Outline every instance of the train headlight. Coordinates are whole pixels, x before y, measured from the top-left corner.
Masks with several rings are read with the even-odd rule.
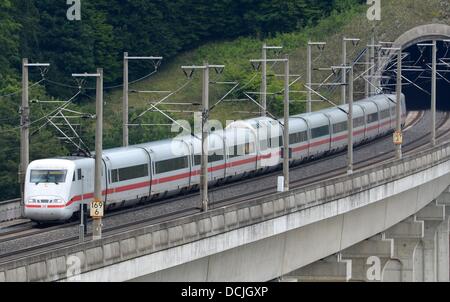
[[[59,204],[63,203],[62,199],[54,199],[53,202]]]
[[[35,199],[30,199],[29,198],[28,203],[37,203],[37,200]]]

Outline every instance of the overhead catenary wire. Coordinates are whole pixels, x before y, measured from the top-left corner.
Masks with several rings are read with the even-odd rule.
[[[79,90],[79,91],[62,105],[52,111],[46,115],[45,115],[37,120],[30,123],[30,126],[50,117],[53,119],[54,116],[59,114],[59,112],[71,104],[73,100],[81,94],[81,90]],[[33,136],[43,128],[48,125],[49,122],[48,121],[41,126],[37,130],[32,133]]]
[[[140,118],[150,111],[154,109],[160,104],[161,104],[166,100],[172,96],[183,90],[189,84],[192,82],[192,79],[190,79],[187,81],[181,86],[177,89],[171,93],[164,97],[156,103],[151,105],[151,106],[141,113],[130,122],[131,123],[133,123]]]
[[[85,149],[89,155],[90,153],[89,148],[84,142],[80,136],[73,127],[69,121],[64,115],[60,110],[60,115],[62,116],[66,123],[72,131],[77,139],[80,141],[80,146],[82,145],[87,149]],[[79,147],[78,145],[75,146]]]
[[[79,89],[80,86],[76,86],[63,83],[48,79],[45,79],[45,81],[51,84],[62,87],[68,88]],[[132,81],[128,84],[131,85],[137,83],[146,79],[152,76],[159,71],[156,68],[155,70],[148,74],[142,77]],[[108,86],[104,87],[104,90],[109,90],[123,87],[123,84],[120,84],[116,85]],[[96,90],[96,88],[94,87],[86,87],[83,89],[88,90]]]
[[[20,94],[24,90],[20,89],[16,91],[8,94],[0,95],[0,98],[4,98],[9,97]],[[30,89],[38,85],[44,81],[46,80],[44,79],[43,79],[39,80],[40,81],[34,83],[28,87]]]
[[[72,97],[62,105],[58,107],[58,108],[38,119],[30,123],[30,127],[35,124],[55,114],[58,114],[55,112],[57,112],[63,108],[68,106],[72,101],[74,99],[80,94],[80,91]],[[21,129],[21,126],[16,126],[16,127],[4,131],[0,131],[0,133],[11,132],[13,132]],[[40,130],[48,124],[49,123],[46,123],[37,130],[38,131]]]

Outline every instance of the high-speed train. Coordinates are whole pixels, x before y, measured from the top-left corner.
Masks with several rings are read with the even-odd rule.
[[[110,149],[103,152],[102,191],[105,209],[109,210],[138,203],[159,199],[184,192],[198,189],[200,181],[201,141],[197,136],[182,136],[175,139],[165,140],[121,148]],[[214,185],[271,171],[282,165],[283,127],[283,119],[277,120],[265,117],[232,123],[226,129],[213,131],[209,136],[209,184]],[[34,161],[28,166],[25,187],[25,216],[34,221],[41,222],[67,221],[80,210],[80,202],[88,203],[93,200],[94,182],[94,159],[82,157],[62,157]],[[290,117],[290,147],[292,151],[291,164],[297,164],[343,150],[347,147],[348,130],[347,125],[348,104],[334,108]],[[354,103],[354,144],[358,145],[390,133],[396,128],[396,95],[378,95]],[[402,112],[402,126],[406,118],[405,98],[402,94],[401,104]]]

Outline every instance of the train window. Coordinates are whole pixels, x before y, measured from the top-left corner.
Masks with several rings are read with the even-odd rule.
[[[218,153],[213,153],[208,156],[208,163],[212,163],[214,162],[221,161],[225,158],[224,157],[223,155],[216,154]],[[194,158],[194,165],[201,165],[201,155],[195,155]]]
[[[115,183],[119,181],[118,175],[118,171],[119,170],[115,169],[111,171],[111,182],[114,183]]]
[[[333,125],[333,133],[340,133],[348,130],[348,123],[346,120],[345,122],[341,122]]]
[[[375,113],[368,115],[367,122],[368,124],[376,122],[379,120],[378,115],[378,113]]]
[[[233,158],[239,156],[237,153],[237,146],[231,146],[228,150],[228,154],[229,158]]]
[[[353,120],[354,128],[358,128],[364,126],[364,117],[359,117],[357,118],[356,118]]]
[[[79,169],[77,171],[78,176],[78,180],[81,180],[82,178],[82,171],[83,170]]]
[[[307,141],[308,140],[307,135],[307,131],[303,131],[305,132],[302,132],[290,134],[290,144],[296,144]]]
[[[67,170],[31,170],[30,181],[32,183],[38,184],[43,183],[64,183],[66,180]]]
[[[145,164],[144,165],[140,165],[129,167],[118,169],[118,177],[119,181],[125,181],[138,178],[147,177],[148,175],[148,166],[149,165]],[[114,180],[114,175],[113,178]]]
[[[390,110],[388,109],[386,110],[384,110],[380,112],[380,118],[383,120],[389,118],[390,118]]]
[[[229,148],[229,158],[232,158],[244,155],[244,150],[243,145],[236,145],[234,146]]]
[[[265,150],[269,148],[274,148],[281,147],[283,144],[283,138],[282,136],[276,137],[272,137],[269,135],[268,134],[267,139],[264,139],[260,140],[259,145],[260,143],[260,148],[261,150]]]
[[[249,155],[254,153],[255,151],[254,143],[246,143],[245,146],[245,155]]]
[[[189,167],[189,164],[188,157],[178,157],[180,158],[175,158],[158,162],[155,164],[155,168],[156,174],[166,173],[172,171],[184,169]]]
[[[327,125],[325,126],[324,126],[312,129],[311,132],[312,139],[329,135],[329,126]]]
[[[260,150],[263,151],[267,150],[269,146],[268,145],[268,141],[266,140],[260,140]]]
[[[75,182],[76,181],[75,172],[73,173],[73,177],[72,181]]]
[[[252,154],[255,152],[255,147],[254,143],[247,143],[245,144],[233,146],[229,148],[229,158],[235,158],[233,157],[243,156],[247,155]]]
[[[212,163],[213,162],[222,161],[224,157],[222,156],[224,155],[217,154],[215,151],[214,153],[209,155],[208,158],[208,162]]]
[[[391,108],[391,116],[394,117],[396,116],[396,107],[394,106],[392,107]]]
[[[264,150],[268,148],[276,148],[282,146],[282,137],[275,136],[273,137],[268,137],[268,139],[260,141],[260,146],[262,150]]]

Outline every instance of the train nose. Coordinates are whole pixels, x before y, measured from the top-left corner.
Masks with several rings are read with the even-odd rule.
[[[67,210],[65,208],[57,209],[53,209],[33,207],[26,206],[25,209],[25,217],[31,220],[36,221],[54,222],[65,221],[71,218],[72,214]]]
[[[72,214],[66,207],[64,202],[61,198],[55,197],[38,197],[29,199],[25,206],[24,213],[26,217],[34,221],[63,221],[67,220],[71,218]]]

